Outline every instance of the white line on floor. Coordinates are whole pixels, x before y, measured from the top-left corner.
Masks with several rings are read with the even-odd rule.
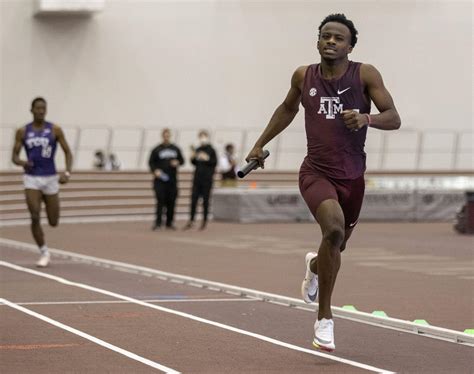
[[[59,282],[59,283],[84,289],[130,302],[135,304],[154,309],[213,326],[217,327],[243,335],[252,337],[278,346],[297,351],[324,358],[341,363],[373,372],[388,374],[393,372],[378,368],[365,364],[312,350],[304,348],[262,335],[221,323],[196,316],[191,314],[178,311],[142,301],[123,295],[77,282],[71,281],[64,278],[26,268],[10,263],[4,261],[0,261],[0,265],[8,268],[27,273]]]
[[[87,301],[63,301],[29,302],[17,302],[16,305],[65,305],[88,304],[130,304],[130,301],[116,300],[93,300]],[[239,298],[216,298],[212,299],[163,299],[141,300],[148,303],[175,303],[198,302],[238,302],[261,301],[257,299]]]
[[[179,372],[175,370],[140,356],[136,354],[111,344],[93,336],[45,316],[2,298],[0,298],[0,303],[48,323],[71,333],[79,336],[101,346],[116,352],[129,358],[142,363],[146,365],[170,374],[179,374]]]

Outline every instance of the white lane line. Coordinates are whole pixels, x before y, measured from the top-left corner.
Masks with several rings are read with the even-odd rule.
[[[75,261],[118,271],[129,269],[137,270],[139,275],[152,276],[165,281],[176,279],[183,281],[186,285],[224,292],[228,294],[259,299],[271,303],[277,303],[314,313],[314,306],[306,304],[300,299],[270,293],[253,289],[246,288],[168,272],[142,266],[75,253],[59,249],[50,248],[50,252],[56,256],[63,258],[71,258]],[[462,332],[430,325],[420,325],[409,321],[388,317],[381,317],[364,312],[347,310],[340,307],[332,306],[333,315],[338,318],[391,330],[404,332],[427,338],[440,340],[456,344],[474,346],[474,336]],[[0,238],[0,244],[13,248],[37,253],[38,249],[35,245],[10,239]]]
[[[0,265],[8,268],[27,273],[59,282],[59,283],[84,289],[134,303],[135,304],[154,309],[206,324],[217,327],[243,335],[249,336],[272,344],[282,347],[320,357],[373,372],[387,374],[393,372],[375,367],[365,364],[316,351],[304,348],[255,333],[211,320],[206,319],[190,314],[178,311],[142,301],[123,295],[77,282],[71,281],[64,278],[26,268],[10,263],[4,261],[0,261]]]
[[[58,305],[97,304],[130,304],[130,302],[121,300],[88,300],[84,301],[61,301],[39,302],[17,302],[16,305]],[[215,299],[167,299],[165,300],[161,299],[141,300],[148,303],[168,303],[205,302],[242,302],[261,301],[257,299],[233,298],[217,298]]]
[[[140,356],[136,354],[111,344],[93,336],[57,321],[19,305],[0,297],[0,303],[48,323],[52,325],[67,331],[113,351],[146,365],[162,371],[163,372],[173,374],[179,374],[179,372],[175,370]]]

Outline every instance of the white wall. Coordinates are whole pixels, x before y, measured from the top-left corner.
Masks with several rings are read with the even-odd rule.
[[[472,129],[472,3],[468,1],[413,1],[409,0],[335,1],[218,1],[107,0],[104,11],[91,17],[33,17],[33,0],[0,0],[1,66],[0,127],[19,126],[30,119],[29,106],[33,96],[42,95],[48,99],[50,119],[64,126],[161,127],[165,125],[182,128],[260,128],[264,126],[275,108],[285,96],[293,70],[300,65],[319,61],[315,46],[318,24],[328,13],[343,12],[353,20],[361,35],[351,59],[374,64],[381,71],[398,107],[405,128],[424,129]],[[302,129],[302,116],[300,112],[294,125],[295,129]]]

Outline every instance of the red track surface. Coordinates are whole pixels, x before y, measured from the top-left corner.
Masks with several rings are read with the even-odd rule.
[[[0,297],[58,321],[141,356],[181,372],[230,373],[356,373],[369,371],[325,358],[294,350],[164,311],[121,301],[115,298],[1,266],[0,271],[2,282]],[[51,247],[265,291],[296,297],[304,270],[303,263],[304,253],[319,241],[319,234],[312,224],[246,225],[212,224],[207,232],[150,232],[147,223],[129,224],[100,224],[64,225],[46,233]],[[362,311],[385,310],[389,316],[405,319],[424,318],[434,325],[460,330],[473,327],[473,307],[472,238],[455,235],[447,224],[361,224],[345,254],[335,297],[335,305],[352,304]],[[311,350],[312,328],[314,313],[169,282],[158,279],[54,257],[52,266],[43,272],[141,300],[160,300],[151,304],[183,312]],[[157,371],[152,368],[9,307],[0,305],[0,352],[2,373],[120,372],[136,373]],[[386,370],[407,373],[474,373],[473,348],[336,318],[336,352],[332,355]],[[35,253],[4,247],[0,248],[1,260],[34,270]],[[1,237],[31,242],[28,227],[2,228]]]

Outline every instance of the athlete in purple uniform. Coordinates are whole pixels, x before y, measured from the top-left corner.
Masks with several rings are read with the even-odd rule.
[[[320,25],[317,47],[321,58],[321,63],[297,68],[292,77],[290,89],[284,101],[276,110],[268,124],[247,157],[247,161],[256,159],[263,169],[263,147],[290,124],[298,112],[300,102],[305,109],[305,123],[307,139],[307,153],[300,170],[299,183],[300,191],[321,229],[322,237],[318,253],[309,252],[306,256],[306,274],[302,286],[302,297],[308,303],[319,300],[318,316],[314,327],[315,333],[313,344],[316,348],[331,351],[335,350],[334,333],[334,324],[331,311],[331,298],[341,260],[340,256],[358,220],[364,193],[365,152],[364,145],[368,126],[383,130],[394,130],[400,127],[400,119],[390,94],[385,87],[380,73],[372,65],[353,62],[348,59],[357,41],[357,31],[352,22],[342,14],[334,14],[325,18]],[[370,114],[370,102],[377,107],[379,114]]]
[[[26,200],[31,218],[31,228],[34,239],[39,248],[41,254],[37,267],[45,267],[49,264],[50,256],[44,238],[44,234],[40,224],[41,204],[44,200],[49,225],[54,227],[58,225],[59,217],[59,200],[58,196],[59,188],[58,183],[64,184],[68,182],[71,175],[72,155],[61,128],[45,120],[47,105],[43,98],[35,98],[32,102],[31,111],[34,121],[17,130],[12,155],[13,163],[23,167],[25,171],[24,178],[24,184]],[[65,154],[66,164],[66,171],[58,178],[54,160],[57,142],[59,142]],[[20,153],[22,146],[26,149],[27,161],[20,159]]]

